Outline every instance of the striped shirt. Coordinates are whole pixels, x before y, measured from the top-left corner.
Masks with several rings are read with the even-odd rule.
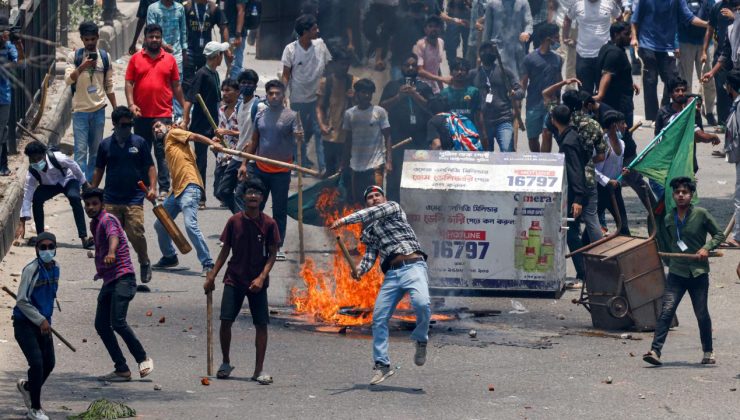
[[[343,224],[352,224],[362,222],[363,226],[361,241],[367,246],[365,254],[358,269],[361,275],[371,270],[379,254],[381,259],[381,267],[385,273],[392,258],[399,255],[408,255],[416,252],[423,254],[421,247],[412,228],[406,219],[406,215],[397,202],[389,201],[379,205],[363,209],[341,219]]]
[[[134,268],[131,260],[127,238],[120,222],[116,217],[103,210],[97,216],[90,221],[90,228],[94,235],[95,251],[95,261],[97,272],[95,276],[95,280],[102,278],[105,285],[127,274],[135,274]],[[104,258],[108,255],[109,249],[109,238],[113,236],[119,237],[119,244],[116,250],[116,261],[111,265],[105,265]]]
[[[163,31],[162,36],[164,43],[170,45],[173,49],[172,55],[175,57],[180,67],[182,64],[182,51],[187,49],[187,36],[186,15],[184,7],[181,3],[175,2],[169,8],[163,5],[161,1],[158,1],[148,7],[147,12],[146,24],[150,24],[155,23],[160,25]]]
[[[227,106],[224,105],[219,108],[218,115],[218,128],[228,130],[239,131],[238,119],[237,118],[240,106],[236,106],[230,116],[225,115]],[[224,135],[223,137],[227,147],[231,149],[237,149],[239,141],[239,136]],[[219,153],[216,159],[217,165],[221,166],[226,165],[231,161],[231,155],[223,153]]]

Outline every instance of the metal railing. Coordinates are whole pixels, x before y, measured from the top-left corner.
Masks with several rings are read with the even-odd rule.
[[[27,126],[29,121],[34,119],[38,112],[43,81],[47,75],[56,64],[56,51],[58,23],[59,0],[25,0],[20,4],[17,14],[10,18],[11,32],[22,38],[26,58],[23,66],[18,66],[14,71],[13,91],[8,134],[8,142],[9,154],[17,153],[17,140],[21,135],[15,128],[17,122]]]

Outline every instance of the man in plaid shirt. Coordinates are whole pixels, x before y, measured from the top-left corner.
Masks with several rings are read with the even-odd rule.
[[[373,355],[375,363],[371,385],[378,384],[395,373],[391,368],[388,353],[388,323],[398,303],[406,292],[410,293],[411,302],[416,314],[416,327],[410,337],[417,343],[414,361],[417,366],[421,366],[425,363],[429,324],[431,315],[426,256],[422,251],[416,236],[399,204],[386,199],[383,189],[378,186],[370,186],[365,190],[364,195],[367,207],[334,222],[330,228],[335,229],[348,224],[363,223],[362,241],[367,247],[363,260],[356,269],[357,275],[356,280],[371,269],[379,254],[385,278],[377,297],[373,314]]]

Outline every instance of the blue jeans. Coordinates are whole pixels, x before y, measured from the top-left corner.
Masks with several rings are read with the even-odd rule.
[[[596,186],[588,189],[588,202],[583,206],[581,219],[585,224],[585,229],[582,238],[583,246],[587,245],[603,238],[603,234],[598,216],[598,191]]]
[[[267,194],[264,198],[260,207],[262,211],[265,208],[267,199],[271,193],[272,197],[272,204],[273,208],[272,217],[277,223],[280,235],[280,246],[281,248],[285,240],[287,219],[287,212],[288,198],[291,178],[290,172],[268,173],[260,170],[254,166],[251,173],[256,177],[260,179],[267,189]]]
[[[236,80],[243,69],[244,54],[246,39],[243,40],[239,47],[235,48],[233,53],[234,57],[229,74],[229,78]],[[229,41],[232,45],[235,38],[230,38]]]
[[[486,122],[486,130],[488,134],[489,147],[489,151],[494,151],[494,146],[493,139],[495,138],[501,152],[514,152],[513,135],[513,126],[511,122],[508,121],[497,124]]]
[[[301,149],[302,157],[301,166],[305,166],[309,160],[307,154],[307,145],[313,135],[316,140],[316,157],[320,173],[325,169],[325,161],[324,157],[323,144],[321,140],[321,134],[316,113],[316,101],[308,103],[291,103],[291,109],[299,114],[304,131],[304,138]]]
[[[186,233],[193,247],[196,251],[198,259],[203,267],[210,267],[214,265],[204,238],[198,224],[198,209],[202,194],[201,188],[194,184],[189,184],[179,196],[175,197],[174,193],[169,195],[162,205],[173,220],[177,217],[180,212],[183,212]],[[176,255],[176,250],[171,239],[163,225],[157,220],[154,225],[158,238],[159,249],[164,257],[171,257]]]
[[[427,267],[426,262],[416,262],[397,269],[390,270],[386,273],[384,281],[378,293],[375,304],[372,323],[373,341],[373,357],[375,362],[388,366],[390,362],[388,354],[388,346],[389,336],[388,323],[399,302],[407,291],[410,295],[411,302],[416,314],[416,326],[410,337],[414,341],[426,343],[428,339],[428,333],[431,314]]]
[[[662,309],[656,327],[651,349],[660,355],[676,312],[677,308],[685,293],[689,293],[700,331],[700,338],[703,352],[713,352],[711,319],[708,310],[708,289],[709,277],[706,273],[699,276],[686,278],[670,273],[666,280],[664,293],[662,299]]]
[[[88,181],[92,180],[94,170],[97,156],[98,147],[103,137],[105,121],[105,106],[97,111],[91,112],[77,112],[73,113],[74,155],[74,159],[86,177]]]

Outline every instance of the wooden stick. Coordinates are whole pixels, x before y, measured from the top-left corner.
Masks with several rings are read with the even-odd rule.
[[[726,228],[723,233],[724,233],[725,237],[728,238],[730,234],[733,230],[734,226],[736,222],[735,217],[735,215],[733,214]]]
[[[358,276],[354,263],[345,245],[340,236],[336,236],[336,240],[345,259],[350,266],[353,278],[357,278]]]
[[[212,336],[213,324],[212,320],[213,310],[213,306],[212,291],[209,290],[206,294],[207,298],[207,375],[212,377],[213,357],[213,343]]]
[[[633,133],[643,125],[643,122],[641,121],[639,122],[637,122],[634,126],[629,129],[630,133]]]
[[[16,122],[16,126],[20,128],[22,131],[33,139],[40,142],[44,142],[42,140],[33,133],[27,129],[22,125],[18,122]]]
[[[227,148],[222,148],[224,149],[218,151],[228,154],[242,157],[247,159],[269,164],[293,170],[317,177],[321,174],[317,171],[313,170],[294,164],[275,160]]]
[[[677,258],[681,258],[694,260],[698,260],[700,258],[696,254],[674,253],[659,252],[660,257]],[[717,251],[709,251],[709,257],[711,258],[724,256],[723,252]]]
[[[65,344],[68,348],[74,352],[76,352],[76,351],[75,347],[57,332],[54,328],[50,326],[50,328],[51,332]],[[10,290],[7,287],[3,286],[2,289],[4,291],[9,295],[15,300],[17,300],[17,296]]]
[[[298,211],[297,215],[299,244],[299,261],[302,265],[305,261],[304,241],[303,220],[303,174],[298,170],[297,175],[298,186],[297,184]],[[303,132],[299,133],[296,133],[297,154],[296,158],[297,162],[302,162],[302,151],[301,149]]]
[[[393,151],[394,150],[411,142],[412,142],[413,138],[409,137],[392,146]],[[338,172],[326,178],[327,180],[331,180],[336,178],[340,176],[341,172]]]
[[[220,140],[223,146],[226,146],[223,136],[216,133],[218,127],[215,121],[209,111],[201,95],[196,93],[196,99],[200,106],[207,119],[214,131],[214,133]]]

